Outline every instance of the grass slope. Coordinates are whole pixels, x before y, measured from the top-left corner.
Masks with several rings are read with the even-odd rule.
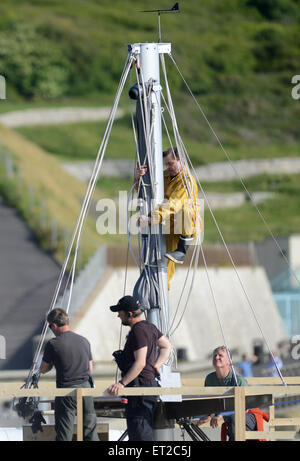
[[[1,144],[12,153],[14,165],[20,173],[18,180],[21,185],[20,195],[16,195],[16,188],[14,183],[11,188],[8,181],[3,185],[7,187],[6,195],[8,199],[11,198],[15,207],[21,212],[29,224],[41,239],[41,243],[47,247],[45,231],[49,233],[49,229],[43,230],[39,229],[39,221],[28,213],[28,193],[29,189],[33,190],[36,197],[45,204],[45,209],[49,218],[55,217],[59,229],[64,232],[68,231],[69,239],[72,234],[79,216],[82,202],[87,186],[64,171],[56,159],[34,144],[12,130],[0,125],[0,132]],[[107,241],[109,237],[97,234],[95,218],[95,204],[99,198],[105,194],[99,191],[95,191],[91,208],[92,212],[86,220],[82,234],[81,245],[82,258],[85,262],[95,251],[99,246]],[[54,250],[55,257],[62,263],[65,256],[63,242],[59,242],[58,246]],[[115,243],[122,241],[121,237],[116,236]]]

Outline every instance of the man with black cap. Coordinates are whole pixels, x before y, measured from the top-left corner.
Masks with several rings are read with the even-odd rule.
[[[119,300],[117,305],[109,307],[112,312],[117,312],[122,324],[131,327],[123,351],[118,351],[113,354],[121,371],[122,379],[108,388],[109,394],[116,396],[120,390],[127,386],[158,387],[158,383],[155,377],[160,375],[160,368],[168,359],[172,348],[171,344],[167,338],[151,323],[140,318],[142,313],[139,302],[135,300],[132,296],[125,296]],[[130,441],[153,441],[153,416],[157,400],[157,396],[145,396],[141,397],[129,396],[125,411],[126,416],[128,433]],[[157,348],[159,348],[159,353],[157,358]]]

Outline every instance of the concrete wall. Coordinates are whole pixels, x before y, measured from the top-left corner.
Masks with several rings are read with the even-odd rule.
[[[256,263],[264,267],[268,276],[271,281],[285,273],[288,275],[289,266],[292,271],[298,271],[300,267],[300,235],[295,234],[287,237],[275,237],[281,249],[288,261],[288,264],[274,241],[272,238],[268,238],[261,242],[252,244],[255,249],[254,256],[255,263]],[[299,284],[295,277],[294,278],[291,272],[290,279],[293,288],[299,288]]]
[[[204,269],[198,269],[195,276],[194,287],[186,311],[179,326],[171,337],[172,342],[176,348],[185,348],[187,352],[188,361],[206,362],[213,348],[224,343],[219,323],[208,282],[206,273]],[[116,303],[123,295],[125,275],[125,269],[113,270],[111,275],[99,292],[94,294],[93,299],[82,317],[72,326],[76,332],[85,336],[89,339],[92,345],[94,361],[112,362],[112,352],[123,346],[129,327],[120,327],[120,322],[116,314],[110,312],[109,306]],[[208,269],[208,275],[213,288],[223,331],[230,349],[238,348],[240,353],[253,351],[253,341],[261,339],[262,335],[234,270],[230,268]],[[271,348],[275,348],[278,342],[286,337],[284,330],[264,269],[260,267],[253,268],[245,267],[239,267],[238,272],[262,330]],[[171,284],[170,299],[170,310],[171,322],[174,317],[183,284],[187,273],[187,269],[177,269]],[[138,277],[138,269],[129,269],[127,275],[127,285],[126,294],[131,294],[135,283]],[[174,324],[175,327],[182,313],[183,305]]]
[[[291,235],[289,238],[289,245],[290,265],[294,272],[295,271],[299,271],[300,265],[300,236],[298,235]],[[290,278],[292,287],[299,290],[299,284],[295,277],[291,274]]]
[[[263,241],[254,244],[256,251],[257,262],[264,267],[270,280],[271,280],[277,276],[283,271],[287,269],[287,265],[284,259],[275,243],[272,238],[268,238]],[[280,247],[287,258],[290,262],[290,253],[289,238],[285,237],[277,237],[276,239]]]

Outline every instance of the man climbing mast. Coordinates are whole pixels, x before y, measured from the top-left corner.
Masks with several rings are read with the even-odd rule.
[[[180,156],[176,147],[170,147],[163,153],[166,169],[164,172],[164,191],[165,199],[164,203],[157,207],[147,216],[141,216],[139,222],[141,227],[160,224],[164,222],[167,223],[165,235],[166,235],[166,252],[165,256],[168,260],[167,263],[168,279],[169,283],[175,273],[175,263],[179,264],[183,264],[188,248],[193,242],[198,232],[202,227],[200,216],[198,200],[198,188],[194,177],[189,173]],[[147,166],[143,165],[136,169],[135,177],[136,181],[147,173]]]

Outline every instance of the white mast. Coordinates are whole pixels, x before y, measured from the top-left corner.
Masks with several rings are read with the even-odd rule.
[[[162,134],[161,103],[160,66],[160,53],[171,53],[171,44],[167,43],[142,43],[131,45],[131,52],[135,54],[139,63],[139,70],[141,74],[141,79],[145,86],[147,92],[151,87],[151,95],[149,95],[152,116],[151,123],[151,158],[152,172],[151,170],[153,188],[152,209],[164,202],[164,176]],[[159,310],[156,306],[147,310],[147,320],[155,325],[166,335],[169,330],[169,307],[168,288],[167,261],[165,257],[166,249],[165,236],[161,231],[161,225],[160,230],[156,236],[160,257],[157,261],[158,267],[158,276],[160,287],[161,304]],[[174,434],[173,429],[162,421],[161,428],[154,430],[154,436],[156,440],[174,440]],[[171,365],[164,365],[162,372],[162,382],[164,378],[172,376]],[[162,311],[164,314],[164,321],[162,326],[161,315]]]
[[[154,115],[153,126],[153,158],[152,158],[154,169],[153,174],[154,194],[153,207],[163,203],[164,197],[164,178],[163,173],[164,169],[163,162],[163,157],[161,111],[161,95],[160,74],[160,62],[159,53],[170,53],[171,49],[171,44],[144,43],[140,45],[140,64],[143,80],[146,84],[152,81],[152,88],[151,101]],[[163,256],[166,252],[165,236],[159,233],[158,238],[161,251],[161,259],[159,262],[159,273],[162,284],[162,291],[164,310],[167,314],[167,320],[169,310],[168,289],[167,266],[166,258]],[[161,324],[159,316],[159,311],[156,309],[150,309],[148,315],[148,320],[159,328],[161,328]],[[168,331],[169,325],[166,325]]]

